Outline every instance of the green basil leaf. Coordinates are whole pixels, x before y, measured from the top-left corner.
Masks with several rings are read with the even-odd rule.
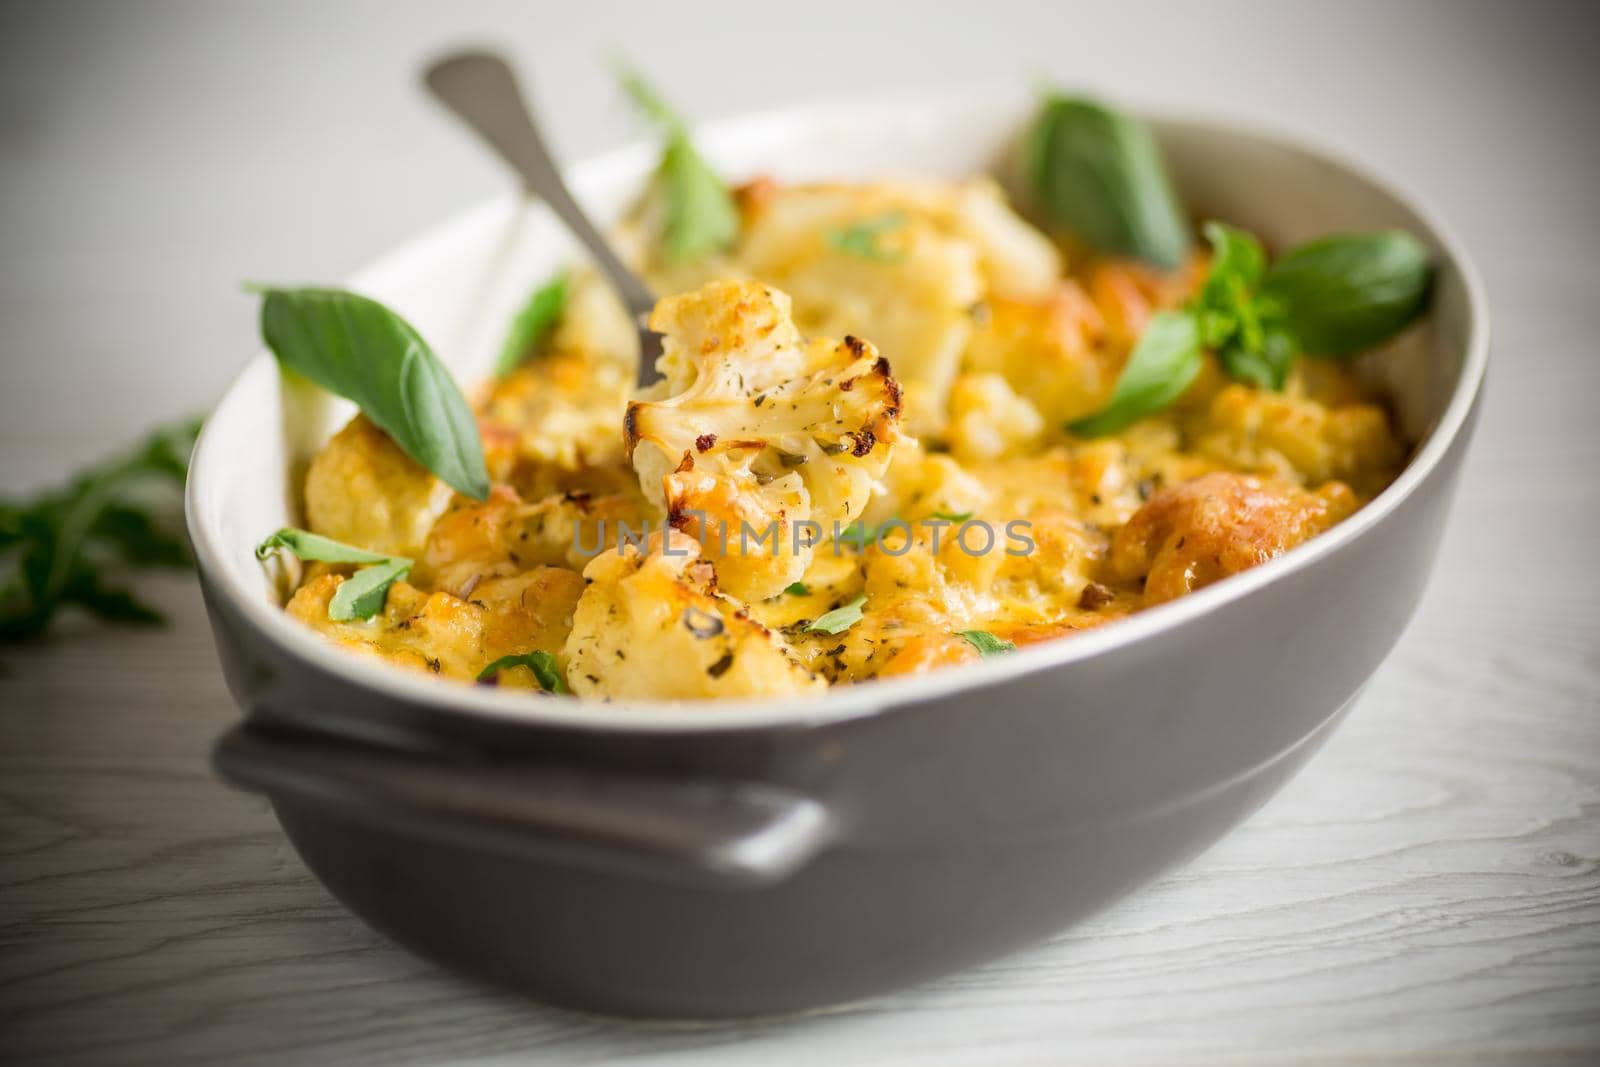
[[[963,638],[985,657],[1014,651],[1017,647],[1014,643],[1001,640],[989,632],[981,630],[956,631],[956,635]]]
[[[1101,412],[1067,425],[1070,431],[1083,437],[1093,437],[1115,432],[1175,401],[1194,380],[1202,366],[1200,328],[1196,315],[1183,311],[1164,311],[1152,316],[1120,375],[1109,403]]]
[[[1259,291],[1259,298],[1281,317],[1306,354],[1336,357],[1353,355],[1391,339],[1424,313],[1430,296],[1432,270],[1427,249],[1417,239],[1399,230],[1331,236],[1299,246],[1272,264]]]
[[[935,511],[932,516],[934,519],[959,524],[967,522],[973,518],[975,513],[971,511],[956,513],[951,513],[939,511]]]
[[[1024,141],[1024,171],[1031,195],[1052,221],[1077,235],[1098,251],[1134,256],[1169,269],[1181,265],[1190,248],[1190,232],[1154,137],[1142,123],[1085,98],[1054,96],[1047,99]]]
[[[563,679],[557,659],[552,653],[537,650],[532,652],[502,656],[487,666],[477,675],[477,682],[485,684],[494,684],[494,680],[500,671],[516,667],[525,667],[531,671],[543,691],[554,693],[570,693],[569,689]]]
[[[514,370],[540,346],[555,329],[565,311],[568,297],[569,276],[567,272],[561,272],[534,292],[516,317],[499,353],[496,365],[495,377],[504,377]]]
[[[385,431],[407,455],[464,494],[478,500],[487,498],[489,485],[477,423],[458,387],[423,339],[403,318],[375,300],[334,288],[263,288],[262,335],[283,366],[356,403],[372,422]]]
[[[394,558],[359,570],[342,582],[329,602],[328,617],[334,621],[366,620],[377,614],[384,606],[389,588],[395,581],[407,577],[413,562],[403,558]]]
[[[301,560],[334,563],[366,564],[385,563],[398,558],[372,552],[303,530],[294,528],[283,528],[264,540],[254,551],[258,559],[265,559],[278,549],[286,549]]]
[[[1232,377],[1274,391],[1282,391],[1298,354],[1298,347],[1293,337],[1281,326],[1267,325],[1263,329],[1258,343],[1253,348],[1247,347],[1242,337],[1233,337],[1217,351],[1222,368]]]
[[[884,262],[894,262],[904,258],[903,250],[884,248],[880,242],[881,237],[904,226],[907,220],[904,213],[895,211],[874,218],[860,221],[846,227],[826,231],[825,236],[829,244],[837,251],[860,258]]]
[[[624,73],[623,85],[643,112],[663,128],[666,138],[662,159],[655,176],[655,185],[663,200],[664,218],[661,238],[665,259],[673,263],[692,261],[732,245],[738,236],[739,216],[731,192],[696,150],[680,117],[636,73]]]
[[[797,596],[806,596],[810,595],[810,589],[805,583],[797,581],[786,587],[784,593]]]
[[[834,635],[844,632],[864,617],[862,609],[868,599],[864,594],[847,603],[824,614],[806,627],[804,632],[816,632]]]

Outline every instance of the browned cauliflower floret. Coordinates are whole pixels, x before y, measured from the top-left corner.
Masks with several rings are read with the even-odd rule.
[[[698,559],[700,547],[691,536],[669,531],[652,535],[647,554],[630,545],[597,556],[584,571],[585,588],[574,613],[573,628],[565,647],[568,683],[581,696],[610,699],[674,699],[765,696],[806,693],[825,688],[825,683],[801,666],[776,635],[750,617],[739,605],[715,592],[711,565]]]
[[[287,607],[289,614],[343,646],[404,665],[463,680],[474,680],[487,665],[504,656],[537,651],[558,652],[565,642],[583,583],[577,572],[555,567],[535,567],[520,574],[482,579],[463,598],[443,591],[429,593],[400,580],[390,587],[383,611],[369,621],[334,622],[328,618],[328,603],[346,576],[324,571],[299,588]],[[500,681],[507,685],[533,685],[528,671],[505,672]]]
[[[803,340],[790,318],[788,297],[756,283],[718,282],[659,303],[650,325],[666,334],[662,361],[667,399],[631,403],[625,424],[627,445],[645,493],[676,528],[697,536],[716,565],[719,587],[747,601],[773,596],[804,573],[816,542],[859,516],[890,459],[891,446],[899,439],[900,392],[887,364],[869,343],[851,337],[840,343]]]
[[[1159,490],[1114,537],[1109,563],[1112,576],[1117,581],[1145,580],[1144,593],[1147,605],[1167,601],[1269,560],[1334,525],[1357,509],[1357,498],[1343,483],[1331,482],[1312,493],[1280,480],[1216,471],[1185,483]]]
[[[1330,407],[1311,399],[1295,389],[1280,394],[1235,384],[1222,388],[1196,423],[1194,449],[1200,454],[1230,467],[1270,474],[1304,485],[1317,485],[1334,478],[1348,483],[1369,496],[1392,480],[1404,452],[1382,407],[1371,403],[1352,403]]]
[[[557,494],[529,504],[508,486],[496,485],[483,503],[459,496],[431,529],[411,578],[418,584],[466,596],[485,578],[516,574],[535,566],[565,566],[579,572],[604,546],[616,544],[623,525],[636,532],[644,527],[645,504],[636,493],[591,496],[585,493]]]
[[[453,495],[451,488],[405,454],[388,435],[362,415],[357,415],[327,443],[312,461],[305,480],[305,504],[308,526],[315,533],[379,553],[414,556],[437,516],[445,510]]]

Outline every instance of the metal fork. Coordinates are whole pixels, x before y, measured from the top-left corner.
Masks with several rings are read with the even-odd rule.
[[[521,176],[525,191],[538,195],[586,248],[635,321],[640,348],[637,383],[642,389],[660,378],[655,365],[661,351],[661,336],[645,325],[656,298],[647,285],[623,264],[570,195],[546,146],[508,63],[499,55],[481,51],[466,51],[445,56],[429,66],[424,75],[425,84],[438,99],[470,126]]]

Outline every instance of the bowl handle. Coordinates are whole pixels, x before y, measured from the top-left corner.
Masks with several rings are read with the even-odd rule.
[[[813,797],[760,783],[660,779],[633,772],[539,765],[448,762],[365,745],[237,725],[216,744],[213,763],[224,780],[279,802],[321,807],[323,816],[357,818],[404,835],[424,834],[465,846],[711,886],[756,887],[783,881],[819,853],[832,839],[835,827],[827,809]]]

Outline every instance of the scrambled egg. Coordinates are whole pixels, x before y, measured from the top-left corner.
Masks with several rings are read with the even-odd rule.
[[[741,190],[742,234],[736,247],[700,263],[665,265],[639,247],[634,258],[663,294],[651,324],[666,335],[662,383],[635,397],[633,339],[627,318],[595,276],[576,274],[564,319],[544,351],[485,391],[478,410],[494,490],[484,503],[455,496],[362,417],[351,421],[313,461],[305,483],[306,520],[315,533],[417,562],[373,621],[331,622],[326,605],[351,568],[315,564],[287,610],[341,645],[412,667],[470,681],[497,657],[540,650],[555,654],[571,690],[588,699],[752,697],[814,693],[829,685],[932,670],[978,659],[972,630],[1018,645],[1066,637],[1195,590],[1283,553],[1346,517],[1394,478],[1405,455],[1387,412],[1343,365],[1302,360],[1282,394],[1229,381],[1208,354],[1205,368],[1176,405],[1103,439],[1077,439],[1064,426],[1103,407],[1145,322],[1193,295],[1207,266],[1201,257],[1171,273],[1113,258],[1067,262],[1064,251],[1015,215],[993,182],[782,185],[762,180]],[[714,533],[744,524],[771,539],[732,548]],[[531,672],[505,672],[502,684],[533,684]]]

